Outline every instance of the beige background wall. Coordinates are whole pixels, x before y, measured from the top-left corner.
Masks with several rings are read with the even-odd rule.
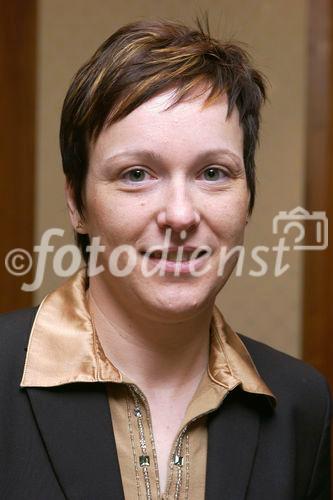
[[[63,98],[73,74],[105,38],[121,25],[140,18],[167,17],[191,23],[196,15],[208,9],[213,35],[224,38],[233,38],[247,43],[257,65],[270,79],[269,101],[264,111],[261,141],[262,145],[257,155],[258,173],[258,196],[255,210],[247,231],[247,249],[259,244],[271,246],[277,243],[277,236],[272,234],[272,218],[281,210],[290,210],[303,203],[303,186],[305,118],[306,23],[307,19],[305,0],[233,0],[167,1],[157,2],[153,0],[122,2],[118,0],[39,0],[37,159],[36,245],[45,230],[51,227],[66,228],[66,240],[55,236],[52,241],[56,246],[72,241],[63,195],[63,179],[58,148],[59,117]],[[251,260],[245,266],[242,278],[233,276],[217,300],[230,324],[239,331],[297,356],[301,356],[301,329],[302,253],[291,252],[283,260],[292,266],[287,273],[274,279],[272,264],[267,275],[259,278],[248,276],[249,269],[259,269]],[[61,281],[52,271],[52,263],[50,257],[43,285],[34,295],[34,303],[39,303],[43,296]],[[274,262],[272,250],[269,261]]]

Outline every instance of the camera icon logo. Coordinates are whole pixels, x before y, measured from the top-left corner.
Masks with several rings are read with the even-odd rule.
[[[325,212],[319,211],[310,212],[300,206],[288,212],[284,211],[280,211],[273,219],[272,229],[274,234],[278,234],[282,226],[282,233],[285,235],[292,229],[296,228],[300,233],[295,237],[293,249],[296,250],[325,250],[328,246],[328,219]],[[305,244],[306,233],[310,232],[315,236],[311,239],[314,240],[313,244]]]

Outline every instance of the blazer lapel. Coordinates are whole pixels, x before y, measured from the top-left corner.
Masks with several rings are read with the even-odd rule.
[[[33,411],[49,456],[65,497],[71,500],[86,498],[107,498],[111,500],[120,500],[124,498],[114,436],[106,392],[106,384],[98,383],[76,383],[52,388],[27,388]]]
[[[244,500],[249,480],[257,446],[260,424],[260,408],[263,396],[250,395],[235,388],[227,397],[217,412],[212,415],[208,421],[208,445],[206,479],[206,500]]]

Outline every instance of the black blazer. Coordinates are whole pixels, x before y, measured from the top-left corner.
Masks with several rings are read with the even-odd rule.
[[[36,309],[30,309],[0,316],[0,500],[79,500],[120,500],[124,498],[109,408],[104,383],[76,383],[53,388],[19,388],[29,335]],[[208,419],[208,449],[205,499],[210,500],[330,500],[329,459],[330,393],[324,378],[311,367],[302,362],[251,339],[241,336],[261,375],[277,398],[277,405],[274,410],[265,397],[243,392],[238,388],[231,392],[218,410]]]

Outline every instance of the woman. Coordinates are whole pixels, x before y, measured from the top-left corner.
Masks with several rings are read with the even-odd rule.
[[[222,499],[329,499],[329,443],[330,397],[325,380],[308,365],[234,332],[214,305],[215,297],[229,278],[237,259],[232,250],[243,243],[244,232],[255,198],[255,148],[258,136],[260,108],[265,96],[265,84],[240,47],[215,41],[199,24],[196,30],[171,21],[139,22],[122,27],[107,40],[75,76],[64,102],[60,138],[69,214],[87,266],[44,300],[38,309],[4,316],[1,324],[5,372],[1,393],[5,401],[2,424],[2,498],[132,499],[137,498]],[[220,258],[226,253],[232,256],[226,260]]]

